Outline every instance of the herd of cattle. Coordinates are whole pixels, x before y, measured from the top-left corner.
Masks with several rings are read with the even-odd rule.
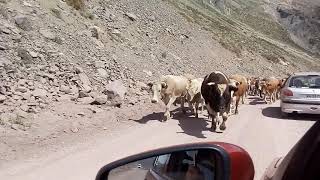
[[[168,75],[160,77],[159,81],[153,83],[149,83],[153,93],[151,101],[153,103],[158,103],[161,99],[167,107],[164,114],[164,121],[170,119],[170,107],[178,102],[180,103],[183,113],[187,113],[184,105],[186,101],[196,117],[198,117],[199,106],[201,105],[201,114],[203,110],[205,106],[209,115],[208,117],[212,119],[212,125],[211,127],[212,131],[216,131],[216,127],[220,124],[220,130],[225,130],[226,128],[225,122],[231,114],[231,109],[233,109],[235,114],[238,114],[238,108],[240,99],[244,105],[244,98],[249,95],[256,96],[260,96],[267,104],[267,99],[269,99],[270,104],[280,97],[280,89],[286,79],[279,79],[274,77],[264,78],[250,78],[240,75],[226,76],[223,72],[216,71],[202,78],[195,78],[191,75],[184,75],[180,76]],[[219,116],[222,116],[222,124],[219,120]]]

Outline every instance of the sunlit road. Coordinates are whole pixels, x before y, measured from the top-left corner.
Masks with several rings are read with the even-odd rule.
[[[191,117],[187,117],[179,113],[171,120],[163,124],[157,120],[162,114],[158,113],[147,115],[138,122],[136,126],[128,130],[121,130],[120,134],[112,139],[97,139],[94,144],[88,148],[78,151],[55,155],[54,154],[47,157],[0,170],[0,179],[23,180],[43,180],[41,179],[52,180],[60,179],[69,180],[83,180],[94,179],[97,172],[101,167],[107,163],[122,157],[150,149],[170,145],[202,141],[222,141],[236,144],[246,149],[252,157],[255,167],[256,174],[254,179],[259,179],[267,166],[273,158],[287,153],[289,150],[314,122],[303,117],[295,118],[295,120],[284,120],[280,118],[278,103],[271,105],[267,105],[256,99],[247,100],[246,105],[241,105],[239,115],[232,116],[228,119],[227,130],[223,133],[212,133],[208,128],[210,125],[206,118],[202,119],[198,119]]]

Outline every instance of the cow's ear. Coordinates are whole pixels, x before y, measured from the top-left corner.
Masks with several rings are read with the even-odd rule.
[[[161,86],[164,90],[165,89],[169,86],[164,82],[161,82]]]

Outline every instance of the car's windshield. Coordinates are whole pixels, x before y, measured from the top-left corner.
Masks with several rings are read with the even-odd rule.
[[[298,88],[320,88],[320,76],[318,75],[304,75],[302,76],[296,76],[291,79],[289,85],[289,87]]]

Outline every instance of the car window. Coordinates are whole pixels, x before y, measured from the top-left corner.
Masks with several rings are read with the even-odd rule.
[[[184,179],[190,165],[194,164],[194,159],[191,153],[191,157],[189,152],[181,151],[179,152],[175,152],[171,154],[170,159],[168,163],[167,168],[166,175],[174,179]]]
[[[162,155],[157,157],[154,163],[153,170],[159,175],[167,179],[184,179],[188,176],[193,176],[198,173],[200,179],[207,180],[214,180],[216,175],[216,155],[209,150],[200,150],[196,151],[177,152],[170,154]]]
[[[296,76],[292,77],[289,83],[289,87],[298,88],[320,88],[320,76],[316,75],[309,75],[307,76]]]
[[[166,154],[164,155],[158,156],[156,160],[155,161],[153,169],[157,172],[159,173],[163,173],[165,172],[165,168],[167,163],[168,158],[169,160],[170,154]]]

